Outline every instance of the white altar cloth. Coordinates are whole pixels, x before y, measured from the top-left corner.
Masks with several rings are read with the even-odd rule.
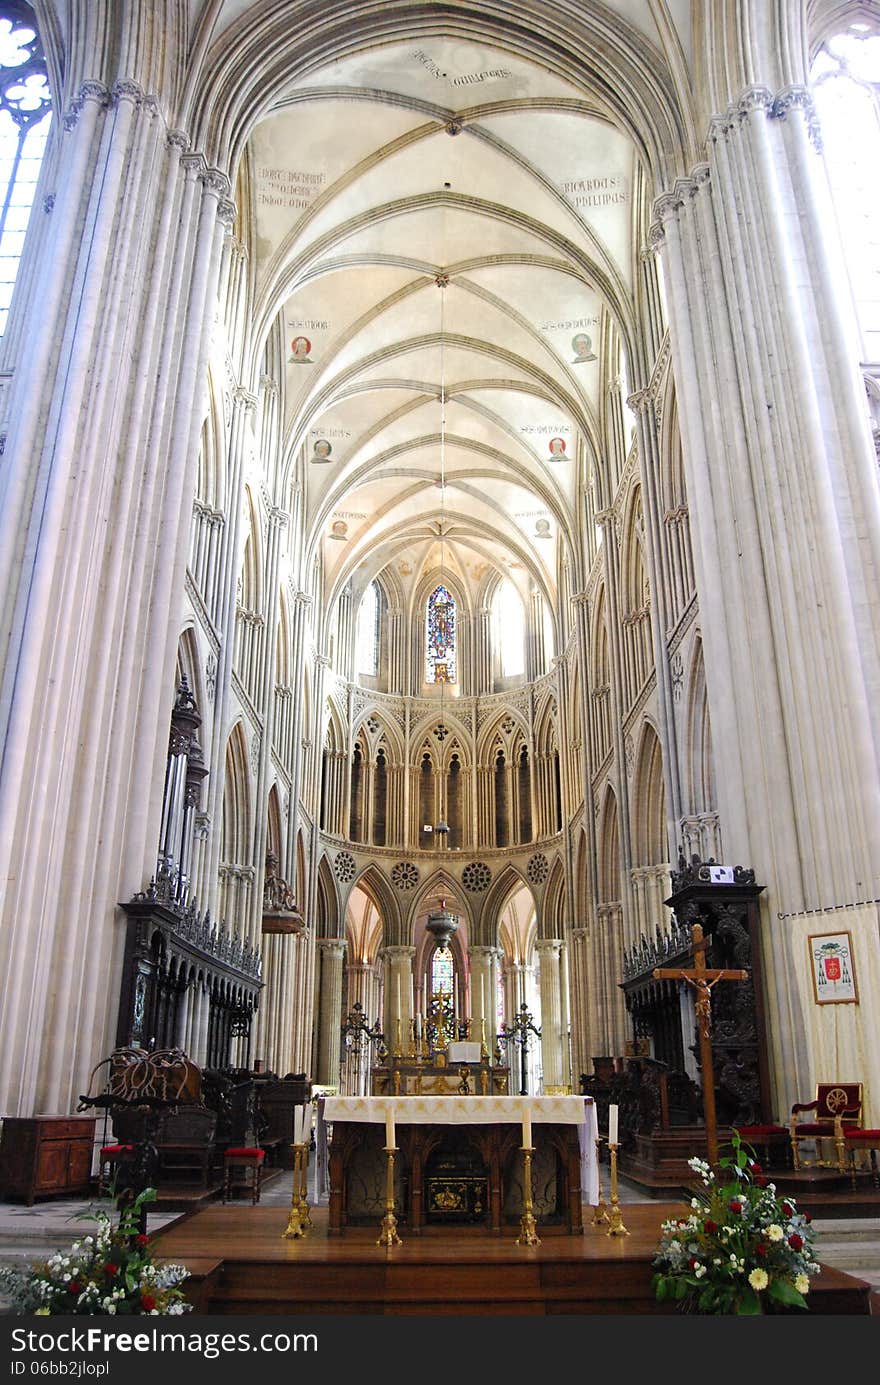
[[[324,1102],[323,1118],[326,1122],[345,1121],[383,1124],[389,1114],[397,1124],[520,1124],[527,1109],[532,1123],[571,1124],[579,1127],[583,1200],[593,1206],[598,1202],[598,1172],[596,1158],[597,1119],[593,1099],[580,1096],[391,1096],[327,1097]]]

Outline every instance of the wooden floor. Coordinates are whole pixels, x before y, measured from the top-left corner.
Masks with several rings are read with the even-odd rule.
[[[185,1264],[191,1270],[190,1295],[198,1312],[212,1314],[501,1314],[532,1315],[585,1314],[669,1314],[676,1309],[656,1303],[651,1287],[652,1261],[663,1219],[682,1212],[685,1204],[652,1202],[625,1204],[621,1209],[629,1235],[614,1237],[591,1225],[592,1208],[585,1208],[585,1234],[573,1237],[560,1228],[539,1228],[540,1246],[518,1246],[516,1224],[500,1237],[492,1237],[481,1227],[429,1227],[417,1238],[400,1225],[401,1244],[390,1248],[377,1245],[378,1227],[348,1228],[342,1236],[327,1236],[327,1207],[311,1208],[313,1230],[304,1238],[286,1239],[287,1211],[284,1207],[243,1204],[213,1205],[185,1216],[158,1235],[155,1248],[159,1256]],[[816,1314],[870,1314],[870,1285],[824,1265],[810,1290],[810,1312]]]

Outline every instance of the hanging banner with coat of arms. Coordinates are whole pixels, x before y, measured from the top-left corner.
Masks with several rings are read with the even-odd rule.
[[[834,1003],[858,1003],[858,998],[852,949],[851,934],[847,931],[836,933],[810,935],[808,939],[812,969],[815,1000],[817,1004]]]

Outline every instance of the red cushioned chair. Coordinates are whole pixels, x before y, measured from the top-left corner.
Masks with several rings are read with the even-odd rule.
[[[99,1198],[103,1197],[108,1180],[111,1186],[115,1183],[116,1175],[119,1165],[132,1162],[136,1152],[134,1144],[113,1143],[102,1147],[99,1154],[98,1194]],[[104,1172],[109,1169],[109,1173]]]
[[[781,1162],[787,1166],[789,1164],[790,1134],[788,1127],[772,1124],[744,1126],[737,1127],[739,1134],[744,1142],[753,1147],[764,1166],[771,1167],[776,1163],[776,1151],[780,1152],[782,1156]]]
[[[850,1170],[852,1190],[856,1191],[856,1177],[858,1169],[856,1156],[858,1151],[868,1150],[870,1158],[870,1168],[872,1184],[876,1187],[880,1187],[880,1171],[878,1173],[877,1152],[880,1147],[880,1129],[868,1129],[851,1127],[844,1130],[844,1141]]]
[[[810,1103],[795,1103],[791,1109],[790,1135],[794,1170],[811,1165],[837,1168],[844,1173],[846,1165],[846,1131],[862,1128],[862,1087],[859,1082],[818,1083],[816,1097]],[[816,1160],[801,1160],[799,1145],[804,1140],[816,1141]],[[835,1160],[823,1158],[823,1141],[834,1140]],[[814,1113],[815,1119],[807,1122],[800,1118],[806,1113]]]
[[[233,1180],[235,1169],[245,1170],[245,1181],[243,1186],[250,1187],[252,1204],[260,1202],[262,1170],[266,1152],[262,1147],[229,1147],[224,1153],[224,1176],[223,1203],[228,1202],[231,1198],[234,1186]],[[246,1180],[248,1171],[250,1171],[250,1181]]]

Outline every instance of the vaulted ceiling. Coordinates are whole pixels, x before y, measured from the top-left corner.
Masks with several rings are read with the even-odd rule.
[[[636,275],[645,236],[643,182],[632,139],[614,126],[601,102],[548,67],[486,44],[428,37],[383,45],[313,68],[278,99],[250,138],[245,166],[259,337],[283,343],[285,379],[285,453],[289,476],[304,475],[309,552],[322,548],[327,601],[353,576],[356,593],[383,568],[405,599],[441,569],[479,607],[489,574],[508,574],[526,598],[535,585],[554,609],[563,556],[576,584],[584,577],[584,496],[609,441],[608,390],[614,383],[626,394],[626,351],[634,339]],[[625,446],[633,420],[625,409]]]

